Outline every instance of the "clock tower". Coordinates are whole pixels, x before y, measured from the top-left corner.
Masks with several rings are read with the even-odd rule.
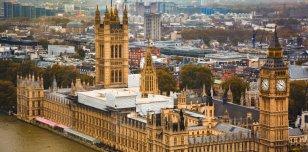
[[[289,90],[288,67],[284,64],[283,57],[283,51],[279,42],[276,29],[275,30],[274,36],[270,45],[268,49],[267,61],[261,69],[260,74],[260,83],[259,87],[260,93],[260,116],[259,120],[260,126],[259,132],[260,136],[260,151],[265,152],[286,152],[288,143],[288,102]]]

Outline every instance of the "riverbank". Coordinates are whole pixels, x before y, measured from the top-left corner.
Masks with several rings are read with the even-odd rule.
[[[0,112],[0,135],[2,139],[0,142],[0,152],[98,152],[89,147],[69,139],[42,128],[25,122],[20,120],[13,116],[8,115]]]
[[[116,150],[112,150],[106,146],[107,147],[101,147],[103,148],[98,147],[95,145],[90,144],[82,141],[78,139],[61,132],[47,126],[41,125],[34,122],[24,120],[16,116],[16,118],[20,121],[24,123],[27,123],[33,125],[33,126],[41,128],[55,134],[70,140],[74,142],[76,142],[85,146],[94,150],[98,152],[113,152]]]

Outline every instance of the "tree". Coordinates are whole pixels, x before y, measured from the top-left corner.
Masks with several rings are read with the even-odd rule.
[[[183,57],[179,56],[176,56],[175,59],[177,63],[179,63],[183,61]]]
[[[84,50],[81,48],[77,47],[76,51],[78,55],[78,58],[82,60],[84,59],[86,54]]]
[[[199,66],[191,65],[185,65],[181,70],[180,72],[181,88],[185,88],[186,86],[191,89],[199,89],[203,87],[203,83],[207,87],[205,88],[210,89],[212,84],[213,84],[213,75],[211,71],[208,67]]]
[[[45,50],[48,49],[49,42],[47,41],[49,40],[44,39],[40,39],[39,42]]]
[[[174,76],[168,72],[164,70],[157,70],[158,85],[158,89],[162,92],[167,92],[168,95],[170,92],[171,91],[175,91],[176,89],[176,80]]]
[[[11,108],[16,107],[16,89],[14,85],[11,81],[4,80],[0,80],[0,108],[6,110],[13,109]]]
[[[48,67],[43,71],[44,83],[44,88],[47,89],[50,87],[53,81],[54,77],[56,77],[58,87],[66,87],[71,85],[72,81],[74,81],[79,75],[76,69],[70,67],[57,65],[53,65],[52,67]]]
[[[295,120],[302,110],[308,110],[307,104],[308,94],[308,83],[305,81],[302,80],[298,81],[292,81],[290,84],[290,88],[289,105],[289,119],[291,120]]]
[[[245,93],[245,91],[249,86],[249,84],[245,82],[244,81],[243,79],[236,76],[233,76],[230,78],[222,84],[222,88],[225,90],[228,90],[230,87],[233,97],[233,103],[240,104],[240,101],[241,95]]]

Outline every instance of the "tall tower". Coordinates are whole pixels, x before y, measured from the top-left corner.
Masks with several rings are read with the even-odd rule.
[[[96,59],[96,85],[103,88],[111,88],[128,87],[128,17],[126,5],[124,8],[123,15],[123,21],[121,24],[119,17],[117,8],[113,9],[112,4],[109,12],[107,5],[106,8],[103,22],[101,22],[100,12],[98,6],[97,7],[95,19],[95,37]]]
[[[27,77],[23,77],[18,75],[17,78],[17,116],[20,118],[27,120],[31,120],[35,118],[37,116],[41,116],[42,112],[41,105],[43,101],[44,93],[43,82],[43,78],[39,77],[35,79],[34,75],[30,75]]]
[[[261,69],[260,76],[261,79],[260,84],[260,121],[259,119],[260,127],[260,151],[265,152],[286,152],[288,143],[288,104],[289,88],[288,69],[286,65],[284,64],[282,56],[283,56],[283,52],[279,42],[276,30],[275,31],[274,36],[269,47],[268,52],[267,61]]]
[[[142,96],[146,96],[149,94],[157,94],[159,93],[158,88],[158,83],[157,79],[156,70],[153,64],[151,52],[150,41],[150,39],[148,39],[148,47],[146,53],[144,65],[141,74],[141,80],[140,91],[142,94]]]

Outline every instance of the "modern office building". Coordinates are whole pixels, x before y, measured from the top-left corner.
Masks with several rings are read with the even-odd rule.
[[[161,39],[161,14],[153,13],[146,13],[144,16],[144,28],[145,38],[149,38],[155,41],[160,41]]]
[[[18,3],[4,2],[3,1],[3,6],[4,18],[13,18],[18,17],[33,18],[37,18],[43,16],[54,16],[56,13],[56,11],[54,10],[37,7],[28,5],[22,5]]]

